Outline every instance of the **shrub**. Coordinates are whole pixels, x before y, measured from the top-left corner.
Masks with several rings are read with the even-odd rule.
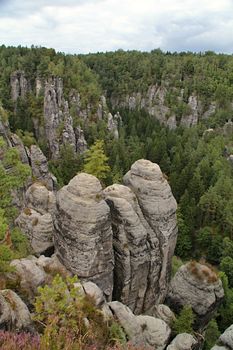
[[[0,349],[3,350],[38,350],[42,350],[40,347],[40,338],[38,335],[34,335],[27,333],[22,333],[18,334],[12,332],[0,331]]]
[[[90,346],[95,345],[96,349],[103,349],[113,341],[113,337],[117,336],[118,340],[123,338],[122,332],[120,335],[120,329],[116,330],[115,326],[109,329],[108,325],[104,320],[102,313],[95,306],[91,298],[82,295],[79,289],[74,285],[77,281],[77,277],[68,277],[64,281],[61,276],[57,275],[53,280],[51,286],[38,287],[39,295],[36,299],[35,306],[36,315],[35,319],[42,327],[43,335],[41,339],[42,343],[47,345],[48,349],[62,350],[66,348],[67,342],[72,340],[72,344],[76,344],[76,349],[86,349],[86,346]]]

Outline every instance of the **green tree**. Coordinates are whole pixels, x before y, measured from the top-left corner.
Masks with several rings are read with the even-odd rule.
[[[181,311],[179,315],[173,323],[173,325],[172,327],[176,334],[183,333],[188,333],[192,334],[193,332],[193,328],[192,328],[195,318],[191,306],[187,305],[185,305]]]
[[[84,164],[83,171],[87,173],[95,176],[101,181],[105,180],[108,176],[110,172],[110,168],[107,163],[108,159],[104,152],[104,143],[102,140],[98,140],[89,148],[91,149],[87,150],[84,156]]]
[[[216,342],[220,335],[221,334],[218,328],[218,325],[215,319],[212,319],[209,323],[205,333],[205,337],[204,350],[210,350],[216,343]]]

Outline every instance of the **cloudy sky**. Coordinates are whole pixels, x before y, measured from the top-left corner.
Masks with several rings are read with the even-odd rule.
[[[157,48],[167,51],[202,51],[213,50],[219,52],[233,53],[233,0],[0,0],[0,44],[29,46],[34,45],[39,46],[52,47],[59,51],[70,53],[83,53],[124,49],[151,50]]]

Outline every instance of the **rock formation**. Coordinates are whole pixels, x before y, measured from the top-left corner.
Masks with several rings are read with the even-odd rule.
[[[26,94],[30,89],[30,86],[25,76],[25,73],[22,71],[16,71],[12,73],[10,78],[11,92],[11,96],[12,100],[16,102],[19,97],[25,98]]]
[[[141,316],[135,316],[129,308],[118,301],[114,301],[114,302],[107,303],[113,314],[119,322],[122,327],[126,333],[128,338],[133,345],[140,346],[151,347],[151,349],[155,349],[160,350],[165,349],[169,339],[171,331],[169,327],[163,320],[159,319],[153,317],[140,315]]]
[[[113,93],[110,99],[113,109],[125,108],[131,110],[144,110],[161,123],[172,129],[176,128],[179,123],[185,127],[189,127],[197,124],[198,121],[203,118],[207,118],[214,114],[216,109],[216,104],[213,100],[208,107],[204,106],[202,102],[193,94],[188,97],[188,102],[184,101],[184,90],[172,87],[172,92],[177,94],[177,103],[180,101],[187,105],[187,111],[181,118],[181,120],[176,116],[166,101],[166,95],[171,92],[171,87],[167,86],[165,81],[160,85],[150,85],[144,93],[135,91],[129,95],[123,95],[119,96]]]
[[[148,277],[151,271],[150,270],[151,249],[147,241],[147,230],[146,225],[135,195],[128,187],[121,185],[113,185],[104,189],[104,194],[106,201],[110,208],[111,212],[111,217],[113,232],[113,243],[115,260],[114,275],[114,299],[119,300],[130,307],[133,312],[137,313],[141,313],[144,308],[144,305],[147,298],[148,282]],[[160,262],[159,253],[157,250],[158,256],[158,267]],[[155,273],[159,276],[159,267]],[[151,301],[153,305],[154,300]]]
[[[86,174],[80,174],[74,177],[67,186],[63,187],[57,194],[57,203],[55,243],[56,251],[63,264],[71,271],[83,279],[88,279],[96,283],[110,299],[114,287],[114,293],[113,298],[121,301],[130,307],[132,311],[138,314],[145,312],[153,313],[155,305],[164,301],[170,277],[171,260],[175,247],[177,231],[176,222],[176,201],[172,195],[171,190],[158,165],[145,160],[141,160],[134,163],[128,174],[124,178],[124,182],[130,186],[113,185],[102,191],[99,181],[93,176]],[[112,277],[114,267],[114,284]],[[112,258],[114,252],[115,264]],[[106,203],[101,197],[104,196]]]
[[[48,190],[52,191],[56,188],[57,182],[57,181],[54,175],[49,172],[47,159],[46,158],[41,150],[38,146],[34,145],[33,144],[30,148],[29,157],[32,170],[32,174],[34,178],[42,183],[46,186]]]
[[[147,244],[149,248],[149,260],[150,264],[148,272],[146,296],[144,302],[144,311],[151,309],[154,304],[158,304],[164,301],[167,291],[170,278],[171,262],[175,247],[177,235],[176,214],[176,210],[177,206],[169,185],[162,173],[158,165],[146,160],[137,160],[132,166],[130,171],[123,178],[124,184],[128,186],[136,195],[142,214],[142,224],[145,228],[147,233]]]
[[[55,210],[55,197],[54,193],[48,190],[44,185],[39,182],[36,182],[27,189],[26,196],[26,206],[16,220],[16,223],[28,237],[31,245],[35,253],[42,253],[53,246],[54,227],[53,222],[52,215]]]
[[[59,142],[59,136],[60,138],[59,131],[60,133],[59,127],[63,120],[63,118],[61,109],[62,105],[62,79],[54,79],[54,80],[45,84],[44,108],[44,112],[45,132],[52,158],[58,158],[60,149]]]
[[[11,290],[7,289],[3,290],[0,290],[0,329],[9,330],[15,330],[17,331],[21,330],[28,331],[32,330],[32,322],[29,310],[25,304],[17,294]]]
[[[106,203],[102,198],[102,188],[100,182],[92,175],[81,173],[74,177],[67,186],[63,187],[57,194],[57,210],[55,223],[56,227],[55,241],[55,245],[58,256],[62,263],[71,271],[79,276],[79,278],[93,281],[100,287],[108,298],[111,298],[113,285],[112,279],[114,263],[112,245],[112,233],[110,217],[110,210]]]
[[[217,274],[207,266],[194,262],[192,262],[180,267],[172,280],[169,292],[167,297],[167,301],[171,308],[175,309],[177,311],[185,305],[190,305],[192,308],[196,316],[195,323],[195,329],[202,331],[206,326],[212,317],[217,308],[223,299],[224,295],[224,292],[221,281],[216,275]]]
[[[59,154],[61,145],[69,145],[73,151],[73,152],[82,153],[87,149],[87,145],[82,129],[78,126],[75,128],[73,124],[73,119],[71,115],[70,115],[68,102],[64,100],[63,93],[63,83],[61,78],[55,78],[49,81],[45,84],[44,107],[44,113],[45,129],[46,137],[49,147],[51,153],[51,157],[55,159],[59,158]]]
[[[110,131],[113,135],[115,139],[118,139],[119,137],[118,127],[120,124],[122,120],[120,115],[119,112],[114,115],[114,116],[110,113],[108,113],[107,127],[108,131]]]

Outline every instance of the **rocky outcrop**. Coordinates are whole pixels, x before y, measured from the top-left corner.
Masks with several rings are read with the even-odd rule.
[[[49,81],[45,84],[44,107],[44,116],[46,137],[51,155],[51,157],[55,159],[59,158],[60,149],[62,145],[68,145],[73,151],[82,154],[87,148],[87,144],[84,136],[83,131],[79,126],[74,127],[73,123],[73,119],[69,111],[69,106],[68,101],[65,101],[63,95],[63,83],[61,78],[55,78]],[[75,107],[75,103],[79,104],[79,97],[74,92],[74,95],[70,95],[71,103],[71,107],[78,113]],[[79,117],[81,116],[77,114]]]
[[[113,314],[123,328],[131,344],[138,346],[143,346],[147,348],[155,349],[160,350],[165,349],[169,339],[171,331],[169,327],[163,320],[157,319],[153,317],[147,316],[135,316],[129,308],[121,303],[116,301],[108,303],[108,304]]]
[[[25,98],[27,93],[30,89],[30,85],[27,80],[24,72],[22,71],[16,71],[12,73],[10,79],[11,93],[11,97],[14,102],[20,97],[23,98]]]
[[[51,81],[50,81],[45,84],[44,107],[44,116],[45,130],[46,138],[48,143],[52,158],[58,158],[60,149],[60,133],[62,132],[63,126],[61,123],[63,122],[63,116],[61,108],[63,100],[62,101],[63,88],[62,79],[57,78]],[[60,130],[59,128],[60,125]]]
[[[77,153],[79,154],[83,154],[87,149],[87,144],[84,134],[83,130],[82,130],[79,126],[75,128],[75,132],[76,140],[77,140],[76,145]]]
[[[152,85],[148,87],[147,91],[143,92],[134,92],[129,95],[124,95],[118,96],[113,93],[110,100],[113,109],[125,108],[131,110],[144,110],[147,112],[161,123],[172,129],[176,128],[177,125],[181,124],[182,126],[189,127],[197,124],[197,122],[203,118],[207,118],[214,114],[216,109],[216,103],[212,102],[206,107],[198,98],[195,94],[190,95],[187,102],[184,99],[184,93],[183,89],[179,89],[174,87],[170,87],[165,81],[160,85]],[[177,95],[177,104],[181,102],[187,106],[185,114],[180,118],[177,117],[169,105],[166,100],[169,94]]]
[[[15,147],[18,151],[20,156],[21,161],[25,164],[29,164],[29,161],[27,149],[24,145],[21,139],[15,134],[11,134],[10,137],[11,147]]]
[[[196,316],[194,328],[200,331],[204,330],[217,308],[223,299],[224,295],[224,292],[221,281],[217,276],[215,272],[211,270],[208,266],[199,264],[200,263],[192,262],[181,267],[177,272],[171,282],[170,288],[167,299],[167,302],[169,306],[177,311],[185,305],[190,305],[192,308]]]
[[[167,291],[170,279],[171,261],[175,248],[177,235],[176,214],[176,210],[177,206],[169,185],[162,173],[158,165],[146,160],[138,160],[132,166],[130,171],[123,178],[124,184],[127,185],[136,196],[140,209],[139,215],[142,227],[144,227],[144,234],[146,235],[146,243],[149,256],[149,267],[143,271],[147,275],[147,283],[143,311],[148,311],[155,305],[164,301]],[[139,229],[140,233],[143,231]]]
[[[176,336],[171,343],[167,348],[167,350],[190,350],[194,349],[197,344],[198,344],[197,340],[190,334],[186,333],[181,333]]]
[[[110,210],[106,203],[102,198],[102,188],[100,182],[92,175],[81,173],[74,177],[67,186],[63,187],[57,194],[57,210],[55,223],[56,227],[55,242],[56,250],[60,260],[69,270],[78,275],[80,279],[90,280],[97,284],[108,298],[111,298],[113,285],[113,275],[112,271],[114,266],[112,244],[112,233],[110,217]]]
[[[113,135],[116,140],[117,138],[118,140],[119,136],[118,128],[122,121],[121,117],[118,111],[114,116],[110,113],[108,113],[107,127],[108,131],[110,131]]]
[[[185,127],[189,127],[194,126],[198,123],[199,111],[199,106],[197,96],[193,95],[191,95],[188,100],[187,108],[191,111],[190,112],[188,115],[184,115],[181,119],[180,125]]]
[[[31,145],[29,155],[33,178],[42,183],[46,186],[48,190],[52,191],[56,189],[57,183],[57,181],[54,175],[49,172],[47,159],[39,147],[35,145]]]
[[[16,293],[9,289],[5,289],[0,291],[0,328],[6,330],[13,330],[17,331],[22,330],[28,331],[32,330],[32,322],[29,310],[25,304],[21,299]]]
[[[35,253],[42,253],[49,249],[49,248],[53,247],[54,228],[52,215],[55,210],[55,197],[54,193],[48,190],[44,185],[39,182],[36,182],[27,189],[26,194],[26,206],[16,220],[16,223],[28,237],[31,245]]]

